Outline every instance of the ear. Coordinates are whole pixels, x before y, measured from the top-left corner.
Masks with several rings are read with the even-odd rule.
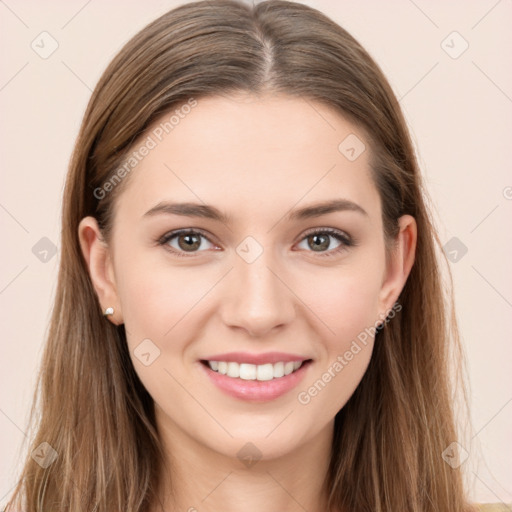
[[[399,218],[399,233],[398,233],[395,246],[391,252],[379,296],[379,301],[380,319],[384,320],[398,298],[406,282],[414,262],[415,256],[417,237],[417,226],[414,217],[409,215],[405,215]]]
[[[123,324],[121,306],[117,291],[111,252],[108,246],[104,240],[102,234],[94,217],[89,216],[82,219],[79,224],[78,232],[81,249],[89,271],[91,281],[98,297],[103,312],[111,306],[114,310],[114,314],[107,317],[110,321],[116,325]]]

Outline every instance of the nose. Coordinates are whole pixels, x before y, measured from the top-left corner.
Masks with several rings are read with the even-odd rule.
[[[221,307],[221,314],[224,324],[231,328],[244,329],[251,337],[263,337],[279,327],[283,328],[292,321],[296,313],[295,304],[295,296],[287,284],[285,273],[275,260],[270,257],[271,250],[265,250],[255,261],[249,262],[236,254],[234,267],[227,280]]]

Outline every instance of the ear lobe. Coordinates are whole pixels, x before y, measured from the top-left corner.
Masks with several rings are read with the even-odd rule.
[[[89,216],[82,219],[79,224],[78,232],[81,249],[89,271],[90,278],[99,300],[103,312],[110,307],[114,308],[114,314],[107,317],[116,325],[122,324],[122,314],[116,286],[110,249],[103,239],[102,234],[94,217]]]
[[[381,319],[385,318],[398,298],[406,282],[412,268],[415,258],[417,238],[417,226],[414,217],[409,215],[405,215],[399,218],[399,226],[400,230],[397,236],[396,245],[391,252],[380,294],[379,295],[379,304]]]

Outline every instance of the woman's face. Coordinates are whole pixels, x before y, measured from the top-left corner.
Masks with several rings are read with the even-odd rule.
[[[402,217],[401,248],[386,267],[380,198],[370,177],[369,148],[361,132],[337,113],[318,103],[282,96],[240,96],[199,99],[194,107],[182,109],[170,122],[171,113],[158,120],[135,148],[137,161],[116,206],[110,251],[102,252],[101,244],[91,243],[91,261],[105,261],[105,274],[92,276],[103,307],[115,306],[114,322],[125,324],[130,354],[139,377],[154,400],[158,424],[173,439],[185,438],[233,458],[248,441],[255,445],[261,457],[269,459],[294,450],[330,426],[363,377],[373,349],[375,325],[382,321],[397,299],[412,264],[410,247],[415,245],[414,219]],[[206,360],[242,363],[227,365],[230,377],[207,368]],[[281,376],[291,361],[309,361],[292,374]],[[90,218],[81,223],[82,238],[97,228]],[[342,200],[340,208],[310,210],[313,206]],[[212,365],[224,372],[223,362]],[[178,230],[193,231],[179,235]]]

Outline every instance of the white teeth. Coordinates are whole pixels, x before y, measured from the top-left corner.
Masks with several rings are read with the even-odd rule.
[[[257,375],[256,379],[260,381],[272,380],[273,378],[273,365],[269,363],[270,364],[259,365],[256,367],[257,371]]]
[[[243,363],[238,366],[240,366],[239,375],[241,379],[248,380],[255,380],[257,376],[257,369],[256,365],[250,364],[245,364]]]
[[[228,362],[227,365],[227,371],[226,375],[230,377],[237,378],[239,377],[239,364],[235,362]]]
[[[279,378],[284,376],[284,364],[283,362],[279,362],[273,365],[274,376],[275,378]]]
[[[232,378],[239,378],[245,380],[250,380],[267,381],[288,375],[302,367],[303,361],[289,362],[280,362],[273,364],[270,363],[259,365],[244,363],[217,361],[208,361],[209,367],[214,371]]]

